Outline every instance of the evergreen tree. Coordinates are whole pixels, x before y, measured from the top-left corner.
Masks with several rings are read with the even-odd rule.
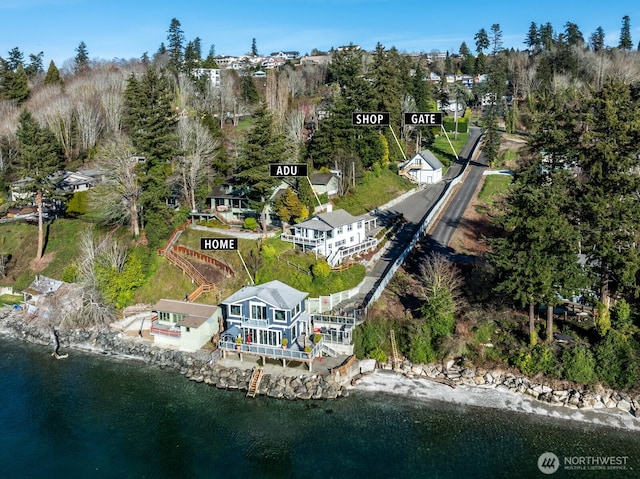
[[[269,163],[281,163],[285,158],[284,140],[281,134],[277,133],[272,112],[268,110],[265,103],[261,102],[253,116],[254,122],[244,141],[235,176],[240,183],[248,188],[250,207],[262,213],[262,226],[266,229],[265,209],[276,185],[281,181],[279,178],[271,177],[269,173]]]
[[[251,49],[250,51],[252,56],[258,56],[258,52],[257,43],[255,38],[252,39]]]
[[[89,55],[88,51],[87,46],[84,41],[81,41],[77,48],[75,49],[76,55],[74,58],[75,64],[74,69],[76,73],[81,72],[85,70],[89,67]]]
[[[537,25],[535,22],[531,22],[526,38],[524,43],[529,49],[534,51],[538,49],[540,45],[540,37]]]
[[[499,24],[493,24],[491,27],[491,33],[490,44],[492,48],[492,56],[496,56],[503,48],[503,33],[501,29]]]
[[[51,60],[46,74],[44,80],[44,85],[62,84],[62,80],[60,74],[60,73],[53,60]]]
[[[625,15],[622,20],[622,24],[619,43],[618,47],[623,50],[627,50],[627,51],[631,50],[633,46],[632,42],[630,24],[630,17],[627,15]]]
[[[565,35],[566,43],[571,46],[575,45],[577,46],[581,46],[585,43],[583,35],[579,28],[577,24],[568,21],[565,25]]]
[[[546,24],[540,26],[539,35],[540,39],[540,43],[544,50],[552,50],[554,43],[554,31],[553,27],[551,23],[547,22]]]
[[[485,29],[482,27],[474,37],[476,46],[476,51],[478,54],[483,53],[483,51],[489,48],[490,44],[488,35]]]
[[[635,173],[640,167],[640,159],[637,153],[637,146],[640,139],[640,105],[637,91],[619,80],[611,79],[585,105],[577,157],[584,179],[576,192],[581,209],[580,223],[583,228],[583,243],[588,262],[598,279],[600,290],[600,301],[606,304],[611,288],[635,294],[638,290],[637,277],[640,267],[640,254],[637,247],[640,221],[640,204],[637,200],[637,195],[640,190],[640,177]]]
[[[472,54],[466,43],[466,42],[463,41],[460,46],[459,49],[459,55],[464,58],[465,57]]]
[[[399,56],[396,51],[387,52],[382,45],[378,42],[373,57],[373,62],[368,73],[372,86],[374,99],[375,103],[373,108],[377,111],[389,112],[391,117],[391,126],[395,131],[399,131],[402,124],[402,116],[400,100],[403,95],[401,94],[402,86],[400,83],[402,76],[399,71]],[[395,142],[390,131],[386,128],[384,133],[389,135],[389,139],[394,145],[392,151],[397,160],[403,159],[403,152],[398,150],[395,146]]]
[[[137,154],[144,156],[145,160],[140,166],[140,180],[143,190],[141,201],[143,208],[143,224],[148,238],[153,244],[157,244],[171,232],[171,215],[166,203],[169,193],[167,182],[167,164],[177,153],[177,137],[175,133],[176,115],[173,105],[174,94],[167,76],[150,67],[139,80],[133,75],[128,79],[125,91],[125,114],[123,120]]]
[[[167,39],[168,43],[167,51],[170,57],[169,66],[175,73],[182,70],[184,42],[185,41],[184,34],[181,28],[181,23],[175,18],[173,18],[169,26]]]
[[[260,95],[254,81],[252,77],[249,73],[245,71],[240,77],[240,94],[241,98],[249,104],[253,105],[257,104],[260,100]]]
[[[63,166],[61,151],[53,133],[45,127],[41,127],[29,111],[25,109],[20,115],[16,135],[19,145],[19,151],[16,163],[16,169],[24,183],[23,187],[24,191],[33,193],[38,213],[38,241],[36,255],[36,260],[40,260],[44,252],[43,202],[45,198],[52,200],[56,191],[54,174]]]
[[[199,48],[195,42],[190,41],[186,44],[184,55],[184,66],[183,70],[188,73],[190,73],[194,69],[199,67],[201,62],[201,56],[199,52]]]
[[[10,70],[15,72],[19,66],[24,66],[24,59],[23,54],[18,47],[15,47],[8,52],[7,64]]]
[[[605,36],[604,30],[599,26],[596,30],[590,37],[589,43],[591,48],[594,52],[599,52],[604,50],[604,46]]]
[[[15,72],[10,79],[7,90],[7,96],[18,103],[22,103],[28,98],[29,94],[28,80],[27,75],[22,65],[19,64]]]
[[[25,67],[25,71],[28,77],[32,78],[41,73],[43,73],[43,52],[39,52],[37,55],[31,54],[29,55],[30,63]]]

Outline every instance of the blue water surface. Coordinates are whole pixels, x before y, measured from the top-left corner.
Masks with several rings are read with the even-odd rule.
[[[226,391],[189,381],[177,373],[137,362],[71,351],[68,359],[54,360],[48,349],[0,338],[0,478],[425,478],[640,477],[640,446],[637,433],[606,427],[485,408],[455,405],[436,401],[420,401],[379,393],[354,392],[347,398],[324,401],[288,401],[259,397],[249,400],[240,391]],[[569,470],[561,467],[554,475],[543,475],[537,464],[538,457],[548,450],[560,457],[626,456],[626,470]]]

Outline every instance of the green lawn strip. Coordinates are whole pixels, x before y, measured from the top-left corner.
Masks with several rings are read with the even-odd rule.
[[[483,185],[478,195],[479,200],[487,203],[492,204],[495,197],[499,195],[503,195],[507,193],[509,185],[511,184],[512,179],[511,175],[493,174],[495,175],[486,175]]]
[[[345,210],[353,215],[360,215],[365,214],[386,203],[416,186],[408,180],[386,168],[382,168],[380,176],[376,177],[371,171],[366,173],[363,182],[356,187],[355,191],[341,197],[333,199],[334,210],[341,209]]]
[[[429,148],[433,153],[446,167],[455,161],[455,156],[445,135],[442,134],[436,137],[431,147]],[[459,154],[466,143],[469,135],[468,133],[459,133],[457,139],[455,138],[453,133],[448,133],[451,142],[457,154]]]

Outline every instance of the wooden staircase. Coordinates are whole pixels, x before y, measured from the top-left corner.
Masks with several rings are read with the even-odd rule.
[[[248,397],[255,398],[258,390],[259,385],[265,371],[260,367],[258,367],[253,370],[246,396]]]
[[[393,329],[390,330],[390,335],[392,351],[393,370],[396,371],[399,369],[400,358],[398,353],[396,341],[395,337],[395,333]]]

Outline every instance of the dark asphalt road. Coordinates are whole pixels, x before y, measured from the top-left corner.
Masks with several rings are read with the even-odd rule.
[[[406,221],[402,228],[397,232],[388,249],[367,275],[363,286],[358,295],[348,300],[345,304],[339,305],[339,309],[348,309],[358,306],[370,295],[386,272],[408,247],[413,237],[423,221],[448,187],[451,181],[460,174],[473,154],[481,135],[480,129],[472,126],[469,138],[459,155],[459,160],[449,168],[442,182],[421,188],[414,194],[387,210],[380,212],[379,216],[383,218],[387,215],[391,217],[401,213]],[[471,162],[469,171],[465,179],[459,185],[458,189],[438,223],[434,232],[429,239],[435,249],[446,249],[447,244],[474,192],[482,173],[483,167]],[[437,231],[442,228],[441,232]]]

